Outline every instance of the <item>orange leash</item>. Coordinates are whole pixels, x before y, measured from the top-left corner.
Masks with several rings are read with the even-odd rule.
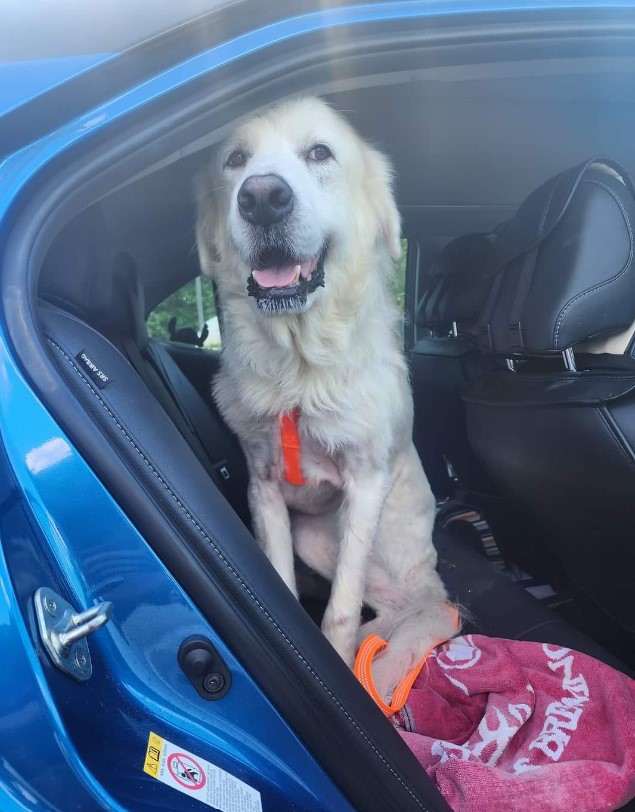
[[[300,411],[299,407],[290,412],[280,414],[279,418],[280,426],[280,432],[282,451],[285,469],[285,478],[288,483],[295,485],[300,486],[306,483],[302,470],[301,461],[301,448],[298,427],[298,422]]]
[[[387,642],[375,634],[370,634],[362,642],[357,653],[354,665],[354,674],[384,714],[389,717],[401,710],[405,704],[414,683],[434,648],[447,641],[442,639],[435,642],[426,650],[421,660],[411,669],[397,686],[393,695],[390,705],[385,703],[376,689],[372,675],[372,663],[376,655],[388,646]],[[459,627],[459,618],[458,611],[452,606],[448,606],[448,610],[453,614],[455,632]]]

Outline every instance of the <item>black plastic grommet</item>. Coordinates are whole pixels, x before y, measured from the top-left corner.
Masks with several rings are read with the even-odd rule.
[[[179,665],[200,696],[207,700],[218,700],[225,696],[231,687],[231,673],[209,639],[201,636],[193,636],[183,641],[178,652],[178,661]]]

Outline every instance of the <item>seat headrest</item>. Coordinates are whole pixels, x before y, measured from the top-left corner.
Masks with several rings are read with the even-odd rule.
[[[627,170],[613,159],[595,157],[547,181],[527,198],[513,218],[502,227],[493,247],[491,262],[494,279],[488,299],[479,319],[478,340],[483,350],[508,355],[545,355],[561,352],[591,338],[619,333],[635,320],[635,268],[633,263],[635,210],[635,188]]]
[[[110,246],[106,222],[101,208],[96,204],[84,210],[65,226],[55,239],[46,256],[40,271],[38,293],[41,297],[65,310],[84,317],[100,317],[110,305],[112,281],[112,265],[113,255]]]
[[[472,233],[457,238],[448,243],[439,253],[427,272],[429,282],[418,305],[416,322],[418,326],[434,330],[446,327],[453,322],[475,322],[485,302],[491,286],[491,259],[495,234]]]

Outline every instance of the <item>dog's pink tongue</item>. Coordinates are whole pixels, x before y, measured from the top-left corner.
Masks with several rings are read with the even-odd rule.
[[[267,268],[253,269],[252,274],[258,285],[263,288],[286,287],[291,285],[295,281],[297,265],[288,265],[286,266],[276,266]]]

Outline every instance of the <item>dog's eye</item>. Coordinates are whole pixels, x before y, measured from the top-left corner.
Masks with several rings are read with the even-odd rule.
[[[318,162],[323,162],[334,156],[331,151],[325,144],[317,144],[310,148],[307,154],[308,159]]]
[[[226,166],[233,168],[237,168],[241,167],[245,165],[247,161],[247,154],[242,150],[238,149],[231,152],[228,157],[226,161]]]

